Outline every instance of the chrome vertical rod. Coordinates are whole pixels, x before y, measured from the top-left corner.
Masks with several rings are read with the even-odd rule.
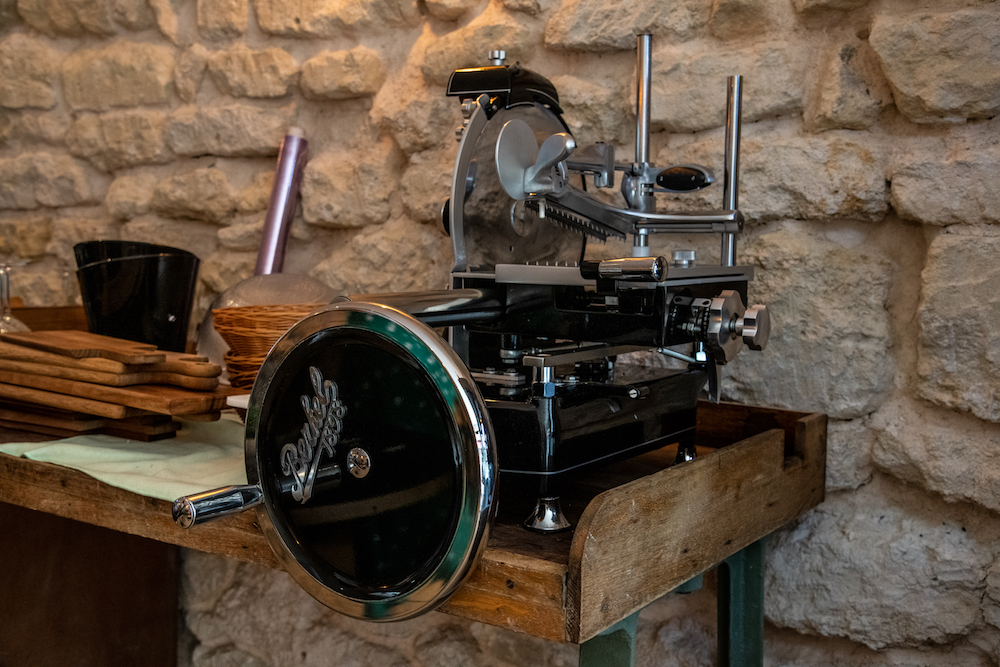
[[[656,210],[651,184],[647,193],[644,181],[645,169],[650,161],[650,127],[651,103],[652,35],[640,33],[637,37],[637,64],[636,135],[635,164],[632,176],[639,185],[631,206],[634,210],[646,212]],[[633,236],[633,256],[644,257],[649,255],[648,241],[646,230],[640,228]]]
[[[741,125],[742,76],[737,75],[728,77],[727,104],[727,118],[725,144],[725,163],[723,205],[723,210],[736,210],[738,206],[739,173],[739,156]],[[726,233],[722,235],[721,258],[721,266],[734,266],[736,261],[736,234]]]
[[[651,74],[651,46],[652,36],[648,34],[640,34],[637,38],[637,77],[638,81],[636,109],[636,145],[635,158],[637,163],[644,164],[649,162],[650,144],[650,110]]]

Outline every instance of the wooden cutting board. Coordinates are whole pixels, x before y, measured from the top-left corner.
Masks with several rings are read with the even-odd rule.
[[[101,357],[78,358],[55,352],[45,351],[10,341],[0,340],[0,359],[14,360],[104,373],[123,374],[150,372],[158,373],[163,372],[202,378],[217,378],[221,373],[221,367],[211,362],[204,356],[165,351],[158,351],[165,357],[163,361],[145,364],[129,364]],[[41,334],[50,332],[35,332]]]
[[[220,384],[217,377],[195,377],[175,373],[155,372],[107,373],[107,372],[7,359],[0,356],[0,370],[61,378],[117,387],[144,384],[165,384],[195,390],[212,390]]]
[[[60,395],[70,398],[172,415],[209,412],[222,409],[228,395],[247,392],[227,387],[218,387],[212,391],[194,391],[162,385],[139,385],[128,387],[111,387],[61,378],[34,375],[9,371],[0,371],[0,383]],[[58,405],[25,397],[21,400],[30,400],[44,405],[115,418],[123,418],[128,415],[110,415],[64,404]],[[4,397],[18,399],[18,395],[0,394]]]
[[[38,405],[114,419],[119,419],[144,413],[144,411],[116,404],[84,398],[12,384],[7,384],[0,382],[0,398],[28,402]]]
[[[162,352],[158,352],[155,346],[81,331],[68,330],[0,334],[0,339],[21,345],[79,359],[95,357],[110,359],[127,364],[145,364],[166,362],[166,355]]]

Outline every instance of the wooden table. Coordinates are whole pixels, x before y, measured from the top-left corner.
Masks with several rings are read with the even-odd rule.
[[[719,632],[724,664],[755,664],[759,636],[763,635],[762,590],[763,538],[821,502],[824,496],[826,416],[727,404],[698,406],[698,459],[671,466],[677,449],[669,447],[622,462],[580,479],[562,496],[564,509],[576,528],[571,532],[546,536],[529,533],[518,526],[521,517],[498,516],[480,564],[467,582],[439,609],[443,612],[551,640],[583,644],[580,664],[607,664],[609,649],[618,661],[628,664],[634,652],[635,617],[643,607],[720,564],[720,595],[733,620]],[[256,524],[256,514],[248,512],[184,531],[170,521],[170,503],[117,489],[69,468],[0,455],[0,501],[111,529],[279,569],[279,563]]]

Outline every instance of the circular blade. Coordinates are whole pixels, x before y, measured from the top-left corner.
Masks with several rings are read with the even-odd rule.
[[[251,397],[246,430],[246,462],[249,482],[262,487],[265,501],[257,508],[262,530],[287,570],[307,592],[324,604],[347,615],[368,620],[400,620],[429,611],[453,593],[471,571],[485,544],[495,505],[496,453],[485,405],[464,365],[447,343],[432,330],[406,314],[384,306],[347,301],[303,319],[277,343],[262,366]]]

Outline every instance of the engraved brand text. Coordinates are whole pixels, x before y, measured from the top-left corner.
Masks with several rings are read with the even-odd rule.
[[[304,504],[310,499],[322,456],[325,451],[328,458],[333,458],[342,427],[342,420],[347,410],[338,397],[338,388],[335,382],[324,379],[322,373],[315,367],[309,367],[309,373],[315,396],[302,395],[301,402],[307,419],[301,430],[301,435],[296,444],[289,443],[284,445],[280,453],[281,468],[283,474],[292,478],[291,494],[294,499]]]

